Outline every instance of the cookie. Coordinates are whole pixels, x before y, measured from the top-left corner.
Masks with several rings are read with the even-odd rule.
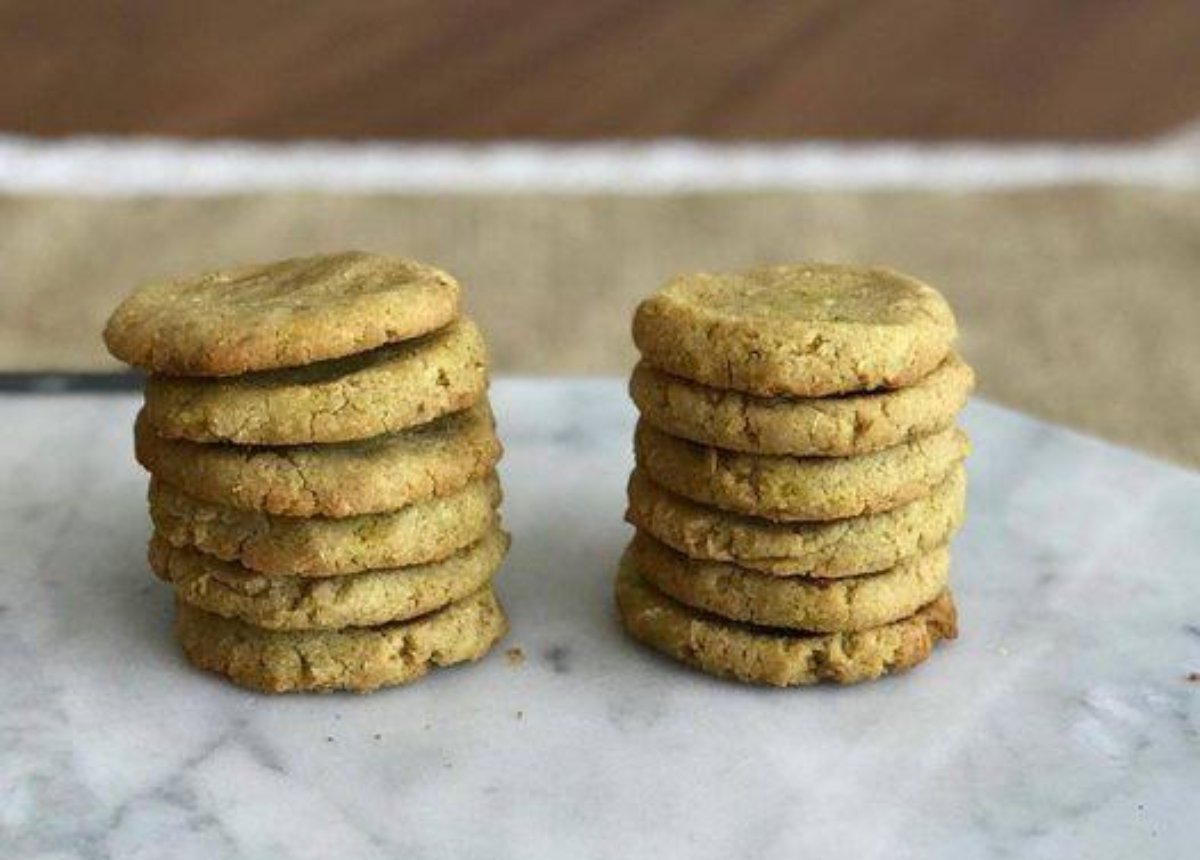
[[[297,368],[261,372],[226,378],[204,378],[152,375],[145,384],[145,418],[159,436],[203,442],[232,442],[240,444],[279,445],[351,441],[403,430],[471,406],[485,395],[487,384],[485,346],[478,328],[468,320],[460,320],[433,334],[346,357]]]
[[[748,454],[704,446],[665,434],[643,422],[639,422],[634,438],[638,464],[653,481],[686,498],[730,511],[777,520],[824,520],[859,516],[888,510],[930,493],[968,453],[967,436],[956,427],[888,449],[851,458],[799,458],[787,456]]]
[[[946,589],[949,570],[949,553],[944,547],[904,561],[887,570],[859,576],[830,579],[772,576],[727,563],[693,560],[640,532],[629,547],[632,561],[644,580],[657,590],[683,604],[730,619],[763,626],[778,627],[814,632],[841,632],[862,630],[906,618]]]
[[[427,614],[475,592],[486,585],[503,560],[509,542],[507,534],[497,527],[475,544],[443,560],[424,565],[378,570],[323,579],[265,575],[188,548],[176,548],[157,536],[150,541],[149,562],[157,577],[173,585],[179,599],[202,610],[270,630],[334,629],[351,626],[374,626]]]
[[[447,273],[423,264],[399,258],[358,252],[345,253],[292,259],[207,273],[200,276],[145,285],[123,301],[109,319],[103,336],[113,356],[151,372],[187,376],[225,376],[304,365],[370,350],[382,345],[423,335],[445,326],[458,315],[460,288]]]
[[[943,362],[957,335],[953,314],[941,294],[919,281],[886,268],[825,264],[804,264],[761,268],[739,273],[715,274],[701,273],[678,276],[637,308],[633,325],[634,341],[647,362],[663,371],[708,385],[764,396],[791,395],[810,397],[911,385]]]
[[[620,618],[629,635],[651,648],[706,673],[749,683],[779,686],[807,685],[825,681],[847,684],[865,681],[912,668],[927,659],[937,641],[957,636],[955,607],[948,590],[907,618],[867,630],[852,632],[813,634],[757,626],[726,620],[684,606],[645,584],[627,554],[621,565],[616,581],[615,594]]]
[[[153,475],[203,501],[234,508],[298,517],[326,516],[339,517],[392,511],[423,500],[452,494],[492,471],[501,454],[489,406],[484,401],[473,408],[406,431],[353,442],[295,447],[249,447],[162,439],[153,432],[143,414],[139,415],[135,429],[135,454],[139,462]]]
[[[409,566],[440,560],[477,541],[498,524],[497,508],[502,497],[498,480],[493,472],[448,495],[427,499],[390,512],[338,518],[318,517],[307,518],[285,517],[209,504],[194,498],[157,479],[152,479],[149,492],[150,514],[159,537],[176,547],[194,547],[208,554],[266,574],[317,577],[333,576],[380,568]]]
[[[974,383],[973,371],[953,353],[929,375],[904,388],[825,398],[765,398],[706,386],[661,372],[643,362],[635,368],[630,384],[630,394],[646,422],[672,435],[727,449],[755,453],[809,456],[853,456],[890,447],[948,428],[965,403]]]
[[[907,558],[941,547],[959,527],[964,517],[966,480],[964,467],[955,465],[947,478],[927,495],[891,510],[865,516],[821,522],[777,522],[736,514],[701,505],[663,489],[638,470],[630,478],[627,521],[676,550],[694,559],[733,562],[739,566],[778,576],[842,577],[884,570]]]
[[[325,631],[269,631],[210,613],[177,600],[175,631],[187,659],[196,667],[224,675],[238,685],[266,692],[351,690],[365,693],[382,687],[408,683],[424,676],[430,669],[475,660],[483,656],[507,631],[507,621],[491,588],[485,588],[445,608],[413,620],[372,627]]]

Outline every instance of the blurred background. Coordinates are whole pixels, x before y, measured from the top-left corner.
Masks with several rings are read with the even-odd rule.
[[[625,374],[634,359],[627,328],[634,304],[672,272],[812,259],[888,263],[933,283],[954,303],[983,396],[1192,466],[1200,465],[1200,8],[1196,0],[837,0],[784,3],[477,0],[473,2],[239,2],[14,0],[0,3],[0,366],[9,387],[51,370],[62,384],[97,384],[118,368],[103,351],[98,332],[118,298],[141,281],[233,264],[352,247],[414,256],[447,268],[465,282],[472,311],[487,329],[498,373]]]

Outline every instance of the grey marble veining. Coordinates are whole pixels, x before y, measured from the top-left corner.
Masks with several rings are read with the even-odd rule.
[[[514,627],[503,647],[479,665],[441,672],[414,686],[369,696],[263,697],[187,669],[169,633],[170,596],[145,569],[144,477],[131,461],[129,435],[136,401],[123,395],[0,398],[0,857],[7,858],[516,858],[1077,857],[1179,858],[1194,853],[1200,796],[1200,684],[1186,679],[1200,664],[1200,476],[986,404],[974,403],[965,416],[974,440],[968,526],[956,541],[954,579],[964,635],[907,676],[855,688],[776,691],[741,687],[693,674],[624,640],[611,611],[610,573],[629,532],[621,520],[633,416],[618,381],[500,381],[493,393],[505,446],[506,517],[516,541],[498,585]],[[527,657],[512,666],[502,651],[518,645]]]

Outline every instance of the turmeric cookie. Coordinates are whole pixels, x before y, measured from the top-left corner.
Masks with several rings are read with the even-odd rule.
[[[940,293],[915,279],[886,268],[825,264],[764,267],[740,273],[682,275],[671,280],[660,292],[640,303],[633,322],[633,339],[647,362],[660,370],[708,385],[764,396],[789,395],[813,397],[910,385],[934,370],[948,355],[957,333],[953,314]]]
[[[145,418],[159,436],[197,441],[266,445],[322,443],[356,440],[403,430],[469,407],[485,395],[487,384],[485,346],[478,328],[465,318],[431,334],[350,356],[301,367],[213,379],[152,375],[146,380]]]
[[[683,604],[730,619],[758,625],[816,632],[847,632],[875,627],[907,617],[929,602],[946,588],[949,570],[949,553],[944,547],[904,561],[887,570],[859,576],[831,579],[773,576],[727,563],[695,560],[676,552],[641,532],[630,545],[630,555],[637,570],[648,584]]]
[[[266,574],[317,577],[333,576],[373,569],[423,564],[444,558],[477,541],[497,525],[501,490],[494,472],[449,495],[431,498],[393,511],[340,518],[320,517],[286,517],[210,504],[187,495],[161,480],[152,479],[149,492],[150,512],[157,534],[174,547],[194,547],[208,554]]]
[[[424,615],[475,592],[486,585],[503,560],[509,543],[507,534],[497,527],[479,542],[445,559],[423,565],[370,571],[320,579],[262,574],[189,548],[175,548],[157,536],[150,541],[149,562],[157,577],[173,585],[179,598],[187,604],[227,618],[234,618],[268,630],[334,629],[351,626],[374,626]]]
[[[227,376],[256,371],[299,366],[367,351],[382,345],[423,335],[449,324],[458,314],[460,287],[447,273],[423,264],[399,258],[358,252],[291,259],[207,273],[201,276],[146,285],[124,300],[109,319],[103,337],[113,356],[151,372],[187,376]]]
[[[946,543],[964,518],[966,480],[962,465],[953,467],[948,477],[927,495],[891,510],[864,516],[820,522],[774,522],[701,505],[662,488],[637,469],[630,478],[627,521],[690,558],[726,562],[778,576],[841,577],[884,570],[912,556],[928,552]]]
[[[815,634],[756,626],[728,620],[686,607],[645,584],[627,554],[616,578],[615,596],[621,621],[631,636],[651,648],[706,673],[749,683],[783,686],[805,685],[828,681],[849,685],[912,668],[927,659],[937,641],[957,636],[955,606],[947,590],[907,618],[863,631]]]
[[[495,435],[490,407],[484,402],[472,408],[408,430],[353,442],[293,447],[249,447],[162,439],[155,434],[142,414],[135,427],[135,453],[139,462],[153,475],[177,487],[185,487],[190,495],[213,504],[280,515],[305,517],[320,516],[342,517],[390,511],[421,501],[454,493],[493,470],[502,450]]]
[[[788,456],[746,454],[704,446],[663,433],[643,422],[639,422],[634,438],[638,465],[654,482],[684,497],[730,511],[777,520],[825,520],[859,516],[889,510],[932,492],[967,455],[969,447],[966,435],[956,427],[894,447],[852,458],[800,458]]]
[[[220,674],[242,686],[270,693],[345,690],[368,692],[382,687],[408,683],[424,676],[430,669],[480,659],[507,631],[507,621],[491,588],[485,588],[438,611],[412,620],[373,627],[354,627],[331,631],[269,631],[207,612],[177,600],[175,631],[187,659],[196,667]]]
[[[904,388],[825,398],[763,398],[735,391],[712,388],[658,371],[644,362],[636,367],[630,383],[630,394],[646,421],[669,434],[726,449],[755,453],[809,456],[852,456],[891,447],[950,427],[974,386],[974,372],[956,355],[952,354],[929,375]]]

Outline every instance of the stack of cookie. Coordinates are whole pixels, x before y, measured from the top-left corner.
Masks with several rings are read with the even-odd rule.
[[[479,658],[506,632],[506,620],[489,585],[509,546],[497,512],[501,494],[494,468],[501,454],[489,406],[484,342],[474,323],[460,315],[458,283],[441,271],[410,261],[356,252],[249,267],[144,287],[125,300],[109,320],[104,339],[114,356],[148,371],[144,406],[135,428],[137,460],[150,472],[151,567],[177,591],[176,631],[188,660],[244,686],[270,691],[353,689],[363,691],[415,680],[431,668]]]
[[[628,633],[651,647],[711,674],[782,686],[822,681],[857,682],[913,666],[926,658],[937,640],[956,636],[955,612],[948,587],[948,541],[963,519],[967,438],[954,422],[973,386],[973,373],[952,350],[957,330],[951,310],[936,290],[891,270],[832,265],[769,267],[740,274],[679,276],[637,309],[633,337],[643,357],[631,381],[631,394],[642,415],[635,437],[637,468],[630,480],[628,518],[638,531],[622,561],[615,588],[619,611]]]

